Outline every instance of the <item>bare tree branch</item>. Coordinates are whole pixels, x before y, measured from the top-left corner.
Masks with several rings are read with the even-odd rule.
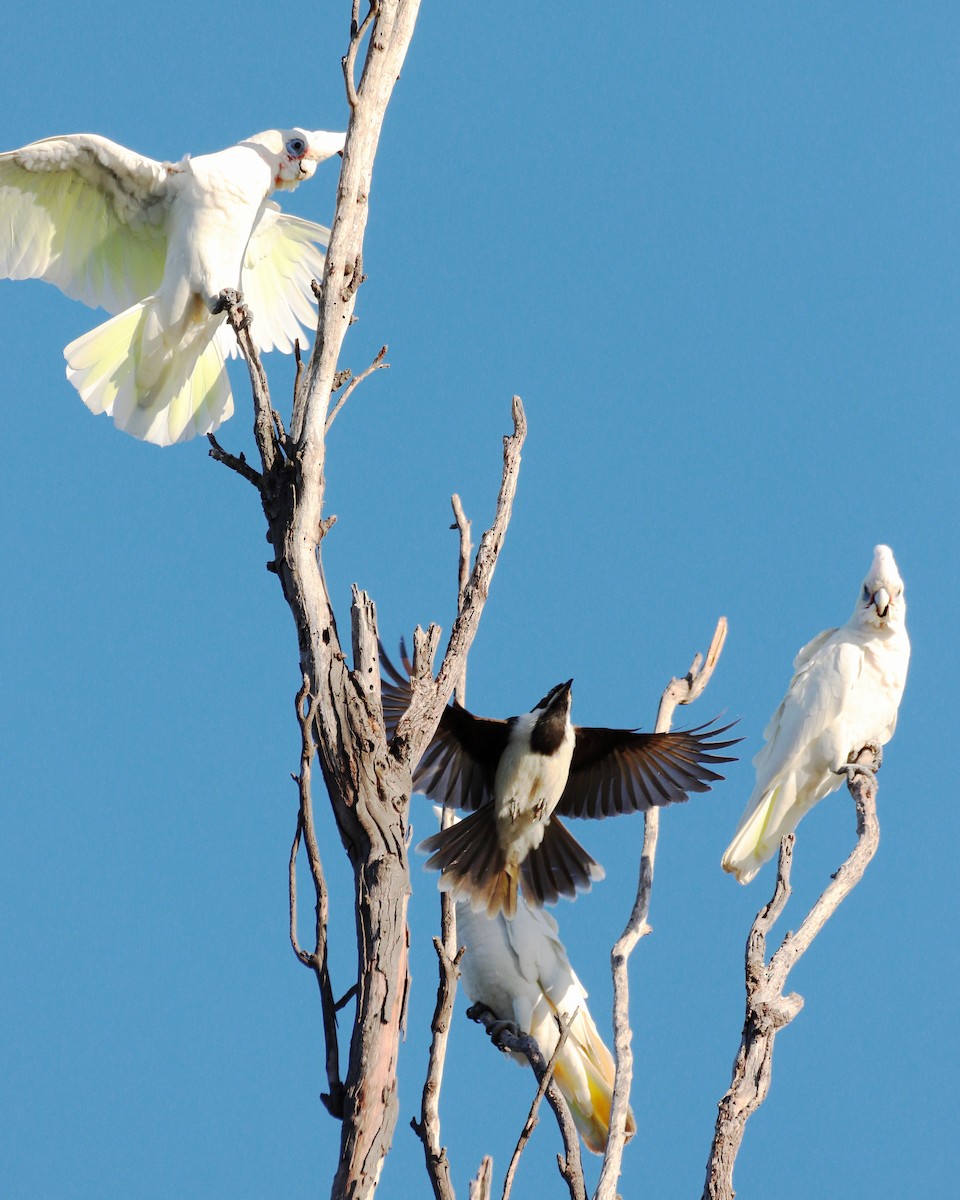
[[[466,516],[459,495],[455,493],[450,499],[455,518],[455,524],[450,528],[456,528],[459,532],[458,601],[458,612],[462,611],[470,579],[470,558],[472,547],[470,531],[471,523]],[[457,700],[464,707],[466,703],[466,661],[463,670],[457,681],[454,689]]]
[[[438,957],[440,974],[437,998],[431,1029],[432,1037],[422,1098],[420,1122],[413,1118],[410,1123],[423,1144],[428,1174],[437,1200],[454,1200],[446,1149],[441,1145],[439,1103],[446,1053],[459,973],[459,966],[464,950],[457,947],[455,901],[449,893],[439,893],[441,936],[433,940]],[[452,504],[456,520],[453,528],[459,529],[458,582],[457,609],[461,613],[469,579],[471,544],[469,530],[470,526],[458,496],[453,495]],[[460,704],[465,704],[466,656],[457,686],[457,697]],[[448,828],[455,819],[452,809],[445,805],[441,817],[441,828]]]
[[[790,897],[790,874],[795,835],[790,833],[781,844],[774,895],[756,916],[747,941],[745,958],[746,1012],[740,1047],[735,1061],[731,1085],[719,1104],[715,1133],[708,1161],[703,1200],[734,1200],[733,1171],[747,1120],[765,1100],[770,1086],[774,1043],[777,1032],[790,1023],[803,1007],[803,998],[795,993],[783,995],[788,974],[844,898],[861,879],[879,844],[879,827],[876,811],[876,776],[879,758],[873,747],[865,747],[852,759],[848,774],[848,786],[855,803],[857,824],[857,844],[795,933],[788,932],[767,965],[766,960],[766,938]]]
[[[232,290],[221,291],[218,301],[218,310],[226,312],[228,322],[234,331],[250,376],[255,412],[254,432],[262,462],[264,475],[269,476],[277,469],[280,444],[276,429],[276,416],[272,406],[267,378],[255,343],[250,332],[251,321],[255,316],[244,303],[240,294]]]
[[[315,752],[312,705],[305,678],[297,697],[297,714],[301,732],[301,763],[297,781],[300,803],[297,825],[288,865],[288,877],[290,916],[290,940],[298,960],[315,973],[320,993],[326,1053],[326,1069],[329,1092],[320,1095],[324,1105],[333,1116],[342,1119],[344,1086],[340,1078],[336,1011],[343,1005],[335,1002],[328,967],[328,894],[314,824],[311,787],[311,766]],[[315,919],[315,949],[309,954],[299,946],[297,934],[297,908],[296,863],[302,835],[306,840],[307,857],[316,896]]]
[[[251,467],[242,453],[238,456],[232,454],[224,450],[212,433],[208,433],[207,438],[211,448],[208,453],[210,457],[226,466],[240,475],[260,490],[262,482],[261,474]]]
[[[652,931],[648,920],[659,826],[659,809],[653,807],[644,814],[644,834],[636,899],[624,932],[615,944],[611,956],[614,990],[614,1035],[616,1070],[609,1134],[600,1177],[595,1194],[596,1200],[614,1200],[622,1165],[622,1156],[626,1138],[626,1121],[633,1070],[632,1035],[629,1020],[629,989],[628,960],[638,941]],[[655,726],[655,732],[668,732],[675,709],[678,705],[691,703],[699,697],[709,682],[725,642],[727,631],[726,617],[720,617],[704,663],[700,654],[696,655],[686,677],[672,679],[662,695]]]
[[[296,390],[289,434],[282,442],[256,348],[243,328],[242,311],[232,316],[251,372],[256,416],[255,430],[263,464],[260,493],[274,555],[272,564],[295,622],[316,751],[338,830],[353,870],[358,949],[357,1002],[343,1091],[340,1161],[333,1184],[335,1200],[367,1200],[375,1191],[396,1124],[398,1104],[396,1066],[407,1000],[409,934],[406,921],[410,882],[407,852],[411,768],[433,734],[475,633],[510,516],[526,423],[519,397],[514,399],[514,433],[505,440],[503,474],[494,522],[482,541],[462,609],[455,622],[437,679],[430,678],[430,657],[440,637],[433,627],[415,639],[414,699],[388,748],[379,696],[376,613],[367,596],[355,588],[351,613],[353,667],[344,655],[322,567],[321,544],[333,521],[323,514],[327,416],[338,377],[337,362],[363,277],[363,248],[374,160],[385,111],[402,66],[418,14],[419,0],[374,0],[361,23],[358,0],[353,0],[350,44],[343,66],[351,106],[336,203],[321,285],[316,342]],[[311,818],[304,817],[302,833],[309,855],[316,840]],[[359,84],[354,82],[355,59],[366,37],[366,54]]]
[[[482,1161],[476,1177],[470,1182],[469,1191],[469,1200],[492,1200],[492,1176],[493,1162],[491,1156],[485,1155]]]
[[[451,923],[450,928],[443,928],[444,938],[433,938],[439,964],[439,986],[431,1028],[432,1036],[426,1077],[421,1101],[421,1119],[411,1118],[411,1126],[423,1144],[427,1170],[436,1200],[455,1200],[446,1149],[440,1142],[439,1098],[452,1012],[463,949],[456,950],[455,937],[455,923]],[[443,896],[447,903],[441,907],[453,909],[449,897]]]
[[[557,1118],[564,1144],[565,1156],[558,1156],[558,1168],[568,1187],[572,1200],[586,1200],[579,1136],[568,1105],[552,1077],[558,1053],[566,1037],[569,1021],[559,1016],[560,1036],[557,1047],[549,1063],[545,1060],[538,1044],[532,1036],[521,1032],[511,1022],[498,1020],[492,1012],[483,1005],[477,1004],[467,1010],[468,1017],[482,1024],[493,1042],[499,1049],[519,1054],[527,1059],[540,1085],[510,1165],[505,1183],[503,1200],[507,1200],[519,1156],[536,1121],[536,1113],[541,1097],[545,1095]]]
[[[380,350],[369,367],[359,375],[353,376],[348,385],[343,392],[327,419],[324,432],[328,432],[337,415],[357,386],[376,371],[389,368],[389,364],[383,360],[388,348],[385,344]]]
[[[405,747],[405,758],[418,761],[435,729],[457,681],[463,673],[465,658],[475,634],[510,519],[527,427],[522,403],[519,396],[514,396],[512,404],[514,432],[504,438],[503,472],[494,521],[482,536],[458,616],[453,625],[441,667],[432,683],[419,674],[416,641],[414,658],[413,697],[410,707],[398,724],[393,747]]]

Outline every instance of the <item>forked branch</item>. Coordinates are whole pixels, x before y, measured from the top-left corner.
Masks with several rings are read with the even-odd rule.
[[[771,1080],[774,1043],[777,1032],[791,1022],[803,1006],[803,998],[795,993],[783,995],[789,972],[864,873],[879,844],[879,828],[876,811],[876,771],[878,760],[873,748],[863,748],[853,761],[847,782],[856,807],[857,844],[814,905],[795,934],[788,931],[776,953],[766,962],[766,938],[790,897],[790,875],[795,835],[787,835],[781,844],[774,895],[756,916],[748,937],[745,956],[746,1012],[740,1047],[734,1065],[731,1085],[719,1104],[714,1137],[709,1157],[703,1200],[734,1200],[733,1171],[747,1121],[766,1099]],[[872,768],[867,772],[855,770],[858,763]]]

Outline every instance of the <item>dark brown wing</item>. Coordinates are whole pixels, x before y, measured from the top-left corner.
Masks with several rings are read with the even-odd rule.
[[[413,789],[440,803],[449,803],[458,808],[471,812],[492,799],[496,767],[507,742],[509,725],[507,721],[476,717],[454,701],[445,708],[438,727],[413,774]],[[384,677],[381,686],[385,721],[388,738],[393,737],[400,719],[409,705],[412,695],[409,678],[401,675],[380,646],[380,654]],[[404,666],[409,672],[410,664],[401,644]]]
[[[689,792],[703,792],[723,777],[707,765],[736,761],[733,757],[715,753],[743,739],[715,740],[733,726],[712,727],[704,725],[693,729],[659,733],[641,733],[631,730],[575,727],[576,741],[568,781],[555,812],[572,817],[601,818],[616,814],[641,811],[687,800]]]

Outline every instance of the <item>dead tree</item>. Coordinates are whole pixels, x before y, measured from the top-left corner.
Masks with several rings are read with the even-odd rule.
[[[503,473],[494,524],[483,536],[436,679],[431,667],[441,636],[436,626],[414,635],[414,700],[388,746],[380,702],[376,613],[370,597],[355,589],[352,603],[350,659],[342,646],[322,567],[322,540],[336,518],[324,515],[325,434],[331,419],[331,397],[346,380],[338,370],[339,355],[363,277],[363,247],[374,160],[384,114],[413,33],[419,0],[373,0],[362,17],[358,0],[353,0],[349,45],[343,64],[350,114],[335,213],[319,297],[318,336],[307,369],[298,375],[289,434],[271,403],[266,377],[248,331],[249,315],[235,295],[222,298],[250,371],[260,469],[227,452],[211,437],[212,454],[258,488],[274,556],[269,568],[276,573],[296,625],[302,681],[295,703],[301,730],[300,808],[291,857],[291,936],[299,958],[317,975],[327,1037],[328,1109],[342,1120],[341,1157],[333,1185],[334,1197],[365,1197],[373,1194],[397,1122],[397,1058],[407,991],[409,869],[406,848],[412,764],[424,748],[462,670],[463,659],[475,633],[510,516],[526,425],[519,397],[513,401],[513,432],[505,439]],[[355,1016],[345,1076],[340,1080],[333,991],[327,970],[325,880],[313,822],[310,770],[317,756],[341,838],[353,869],[358,949]],[[316,892],[316,943],[312,953],[300,949],[296,933],[295,857],[304,842]],[[359,82],[355,80],[356,60],[365,45],[365,58]],[[382,366],[382,353],[370,368]]]
[[[518,396],[513,398],[513,430],[504,440],[503,466],[495,518],[481,540],[471,569],[463,557],[459,608],[436,676],[432,669],[441,634],[435,625],[414,635],[411,705],[388,744],[381,705],[376,612],[371,598],[354,588],[349,656],[343,647],[323,572],[321,543],[337,518],[324,514],[326,431],[344,403],[368,374],[385,366],[385,347],[358,376],[337,367],[364,274],[362,248],[381,124],[413,32],[420,0],[370,0],[362,16],[359,0],[352,0],[348,49],[342,60],[350,117],[323,280],[316,289],[319,302],[317,337],[308,365],[298,370],[289,433],[272,405],[267,380],[248,329],[250,315],[234,293],[221,297],[251,374],[259,468],[225,449],[210,435],[211,455],[256,487],[266,520],[274,571],[295,620],[302,682],[295,699],[301,738],[298,817],[289,862],[290,938],[298,958],[317,977],[326,1043],[327,1109],[342,1122],[341,1155],[331,1191],[336,1199],[372,1196],[397,1123],[397,1057],[407,996],[409,866],[406,852],[412,771],[464,669],[510,518],[527,422]],[[748,1015],[731,1089],[721,1104],[704,1197],[732,1197],[732,1170],[746,1119],[765,1097],[774,1033],[799,1011],[800,998],[780,994],[787,972],[866,866],[870,797],[857,851],[795,936],[789,934],[768,967],[764,963],[764,937],[789,892],[789,846],[782,855],[777,895],[755,924],[748,947]],[[317,759],[342,842],[353,870],[358,952],[356,980],[337,1001],[327,967],[327,890],[313,815],[312,766]],[[637,901],[613,956],[616,997],[615,1038],[618,1066],[611,1134],[596,1196],[613,1197],[619,1175],[631,1069],[626,970],[629,953],[646,932],[657,834],[657,809],[648,813]],[[441,1047],[431,1068],[419,1123],[435,1195],[453,1197],[445,1151],[440,1144],[436,1101],[442,1075],[442,1043],[452,1001],[441,993],[435,1024]],[[703,691],[724,640],[722,621],[702,671],[700,660],[665,692],[656,729],[667,729],[676,703],[687,703]],[[301,948],[297,927],[296,866],[304,847],[317,900],[313,950]],[[356,1005],[346,1070],[342,1075],[335,1014],[351,999]],[[441,951],[442,993],[456,969],[453,933],[445,921]],[[470,1195],[490,1195],[491,1161],[485,1158]],[[583,1194],[582,1174],[572,1169],[567,1180],[572,1195]],[[538,1075],[549,1097],[549,1069],[541,1060]],[[361,50],[365,52],[359,83],[355,71]],[[456,512],[462,536],[466,521]]]

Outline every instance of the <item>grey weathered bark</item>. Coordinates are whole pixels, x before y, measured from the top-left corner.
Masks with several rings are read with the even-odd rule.
[[[594,1200],[614,1200],[621,1170],[623,1149],[626,1141],[626,1121],[633,1070],[632,1035],[629,1019],[629,988],[628,959],[639,940],[651,932],[648,919],[659,825],[659,809],[654,807],[644,814],[644,834],[636,900],[624,932],[615,944],[611,956],[614,990],[614,1041],[616,1070],[609,1135]],[[672,679],[662,695],[654,728],[656,732],[669,732],[675,708],[681,704],[689,704],[701,695],[709,682],[725,642],[727,631],[726,617],[720,617],[705,661],[697,653],[686,677]]]
[[[260,472],[211,441],[211,453],[257,486],[267,521],[275,571],[295,620],[303,685],[297,702],[305,748],[313,741],[341,838],[353,868],[358,947],[356,1009],[347,1070],[341,1089],[336,1078],[336,1032],[328,1015],[333,993],[325,976],[325,896],[309,800],[311,750],[305,749],[301,762],[298,831],[306,842],[317,896],[317,947],[311,956],[298,948],[293,917],[290,934],[299,957],[316,971],[321,985],[331,1081],[330,1110],[342,1113],[341,1157],[333,1185],[333,1197],[368,1197],[374,1192],[397,1120],[397,1057],[407,994],[409,868],[406,848],[411,765],[423,751],[458,678],[479,620],[509,520],[526,426],[520,398],[513,399],[514,432],[505,439],[503,472],[494,523],[482,539],[437,678],[430,671],[440,634],[437,628],[415,634],[413,700],[388,747],[380,701],[376,612],[368,596],[355,589],[351,611],[352,666],[344,652],[322,570],[321,545],[335,518],[323,516],[325,441],[331,395],[338,381],[337,362],[362,279],[362,251],[374,161],[384,114],[414,29],[419,0],[373,0],[363,20],[353,0],[350,45],[342,63],[351,110],[319,305],[317,340],[306,371],[299,373],[289,436],[272,407],[266,377],[246,327],[250,316],[233,295],[222,298],[249,366],[254,393],[255,433],[261,460]],[[354,65],[365,37],[368,45],[359,85],[354,80]],[[296,838],[290,868],[295,893]]]
[[[769,1092],[775,1036],[800,1012],[804,1001],[797,993],[783,994],[788,974],[845,897],[860,880],[879,843],[875,770],[880,762],[873,748],[865,748],[855,757],[848,772],[848,786],[856,806],[857,844],[812,908],[795,934],[789,931],[768,964],[766,960],[766,938],[790,897],[790,873],[795,835],[791,833],[782,841],[773,898],[756,916],[747,941],[745,958],[746,1012],[740,1048],[735,1059],[731,1085],[718,1106],[716,1129],[708,1161],[703,1200],[734,1200],[733,1171],[748,1118],[760,1107]],[[866,771],[856,769],[860,764],[874,768]]]

